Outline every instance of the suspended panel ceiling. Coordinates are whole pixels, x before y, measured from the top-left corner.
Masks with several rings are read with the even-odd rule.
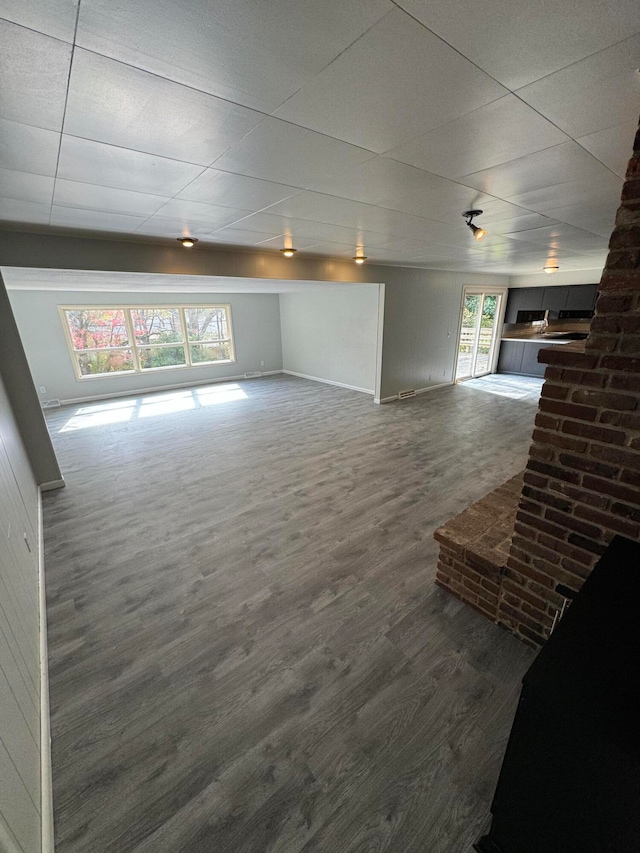
[[[0,1],[0,222],[43,230],[165,240],[192,233],[205,245],[230,245],[276,252],[289,239],[303,255],[350,257],[359,246],[376,262],[445,269],[515,274],[537,272],[552,255],[565,270],[595,269],[603,264],[640,107],[640,5],[630,0],[567,0],[552,11],[539,0],[490,0],[460,9],[445,0],[340,0],[262,3],[257,0],[135,0],[118,6],[103,0],[51,0]],[[478,205],[490,237],[475,244],[460,213]]]

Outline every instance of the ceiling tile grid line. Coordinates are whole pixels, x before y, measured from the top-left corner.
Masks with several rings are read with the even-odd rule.
[[[73,42],[69,64],[67,78],[67,84],[64,99],[62,123],[62,128],[64,128],[64,123],[66,114],[69,95],[69,89],[75,50],[75,44],[77,32],[80,7],[80,1],[76,9],[75,21],[73,35]],[[51,226],[54,207],[53,201],[55,197],[56,184],[58,176],[58,172],[61,154],[63,133],[61,132],[60,136],[57,159],[56,166],[56,172],[54,180],[53,194],[49,222]]]
[[[447,4],[425,0],[392,0],[395,4],[454,47],[505,86],[514,91],[603,50],[640,31],[640,8],[635,0],[620,0],[605,4],[597,0],[556,4],[551,15],[547,6],[541,3],[506,0],[486,0],[481,4],[466,4],[463,14],[455,14]]]
[[[203,169],[199,174],[192,178],[178,193],[184,193],[192,183],[198,180],[198,178],[207,173],[212,167],[199,167]],[[458,186],[467,189],[473,189],[459,180],[445,179]],[[307,189],[306,187],[291,187],[290,189],[295,190],[289,195],[294,195]],[[223,172],[226,174],[235,175],[239,177],[245,177],[241,172],[232,172],[220,169],[217,170]],[[418,170],[427,175],[434,175],[438,177],[444,177],[434,172],[430,172],[427,170]],[[110,145],[110,143],[102,143],[96,143],[101,146],[109,146],[115,149],[119,149],[121,146]],[[334,193],[329,193],[329,194],[339,198],[350,198],[347,196],[341,196]],[[121,149],[124,150],[131,151],[138,153],[144,154],[147,152],[140,152],[135,149]],[[60,178],[58,167],[56,169],[56,177]],[[589,151],[584,152],[590,157],[594,156]],[[91,142],[95,142],[95,140],[85,139],[83,141]],[[173,160],[177,163],[183,163],[187,161]],[[499,165],[507,165],[513,161],[506,161],[505,163]],[[388,205],[388,209],[394,210],[398,209]],[[493,195],[492,198],[499,199],[499,195]],[[81,137],[71,137],[75,139],[84,139]],[[161,158],[165,160],[170,160],[174,158]],[[65,137],[71,136],[68,134],[61,135]],[[521,160],[525,158],[515,158],[515,160]],[[528,210],[524,205],[523,210]],[[550,146],[550,148],[554,148],[557,146]],[[196,166],[200,164],[189,164]],[[216,165],[215,160],[212,166]],[[380,206],[385,207],[385,205],[377,205]],[[595,156],[593,160],[597,160]],[[396,162],[403,162],[401,161],[393,161]],[[487,195],[491,195],[489,192]]]
[[[158,74],[165,78],[197,88],[269,114],[293,92],[319,72],[373,24],[394,8],[387,0],[324,0],[323,5],[311,0],[301,0],[294,4],[278,1],[264,4],[231,0],[217,0],[213,3],[190,0],[180,5],[159,1],[156,16],[146,0],[132,0],[120,10],[107,0],[95,0],[82,6],[77,42],[80,46]]]

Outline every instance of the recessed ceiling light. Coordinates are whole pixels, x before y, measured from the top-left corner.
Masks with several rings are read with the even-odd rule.
[[[367,258],[366,256],[365,256],[361,253],[360,253],[353,257],[353,259],[355,263],[360,265],[364,263]]]
[[[282,252],[285,257],[289,258],[293,257],[293,256],[297,250],[291,247],[287,247],[280,250]]]
[[[543,271],[547,274],[552,274],[558,271],[559,270],[559,266],[557,264],[549,263],[543,267]]]
[[[187,237],[177,238],[178,242],[180,242],[183,247],[188,248],[193,247],[196,242],[198,242],[197,238]]]
[[[487,234],[485,230],[473,224],[473,219],[484,212],[478,208],[473,210],[468,210],[462,214],[467,220],[467,225],[471,230],[475,239],[480,242]]]

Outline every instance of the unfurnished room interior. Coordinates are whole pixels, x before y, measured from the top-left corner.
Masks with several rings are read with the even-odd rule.
[[[152,0],[0,0],[0,853],[588,853],[640,851],[640,752],[633,713],[640,669],[635,611],[640,587],[640,7],[633,0],[458,4],[436,0],[184,0],[178,4]]]

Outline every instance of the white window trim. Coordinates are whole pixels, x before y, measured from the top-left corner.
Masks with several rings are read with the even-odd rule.
[[[153,373],[196,368],[206,368],[236,363],[235,343],[231,305],[227,303],[205,304],[168,304],[148,305],[142,304],[122,305],[59,305],[58,309],[75,375],[77,381],[117,378],[130,375],[137,376]],[[77,355],[87,352],[98,352],[108,348],[90,348],[83,350],[75,350],[65,311],[122,311],[124,315],[129,345],[110,347],[110,351],[131,351],[134,366],[132,370],[82,375]],[[183,337],[181,342],[146,345],[138,345],[135,341],[131,312],[135,310],[153,310],[155,309],[178,310]],[[185,309],[221,308],[226,309],[229,337],[219,340],[190,342],[188,338]],[[147,349],[178,347],[185,347],[185,364],[169,365],[147,368],[140,367],[139,351]],[[229,343],[231,358],[206,362],[192,362],[191,347],[197,345],[217,344],[215,343]]]

